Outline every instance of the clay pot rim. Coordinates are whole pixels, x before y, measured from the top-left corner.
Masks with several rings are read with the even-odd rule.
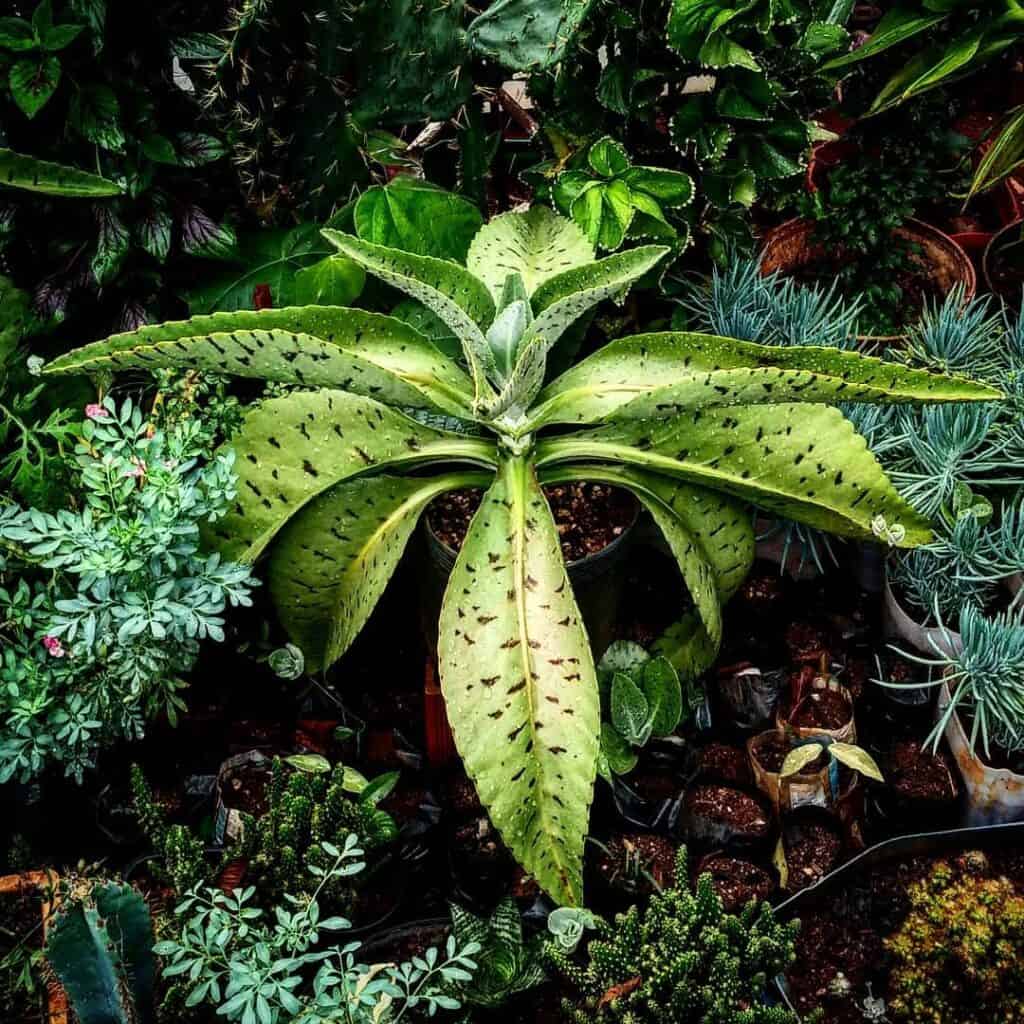
[[[967,731],[959,714],[959,708],[955,708],[947,723],[946,731],[952,729],[957,733],[966,756],[981,766],[984,771],[995,780],[1020,780],[1024,783],[1024,773],[1015,772],[1008,768],[996,768],[989,764],[979,750],[971,751]],[[952,693],[949,686],[949,677],[952,671],[950,667],[943,671],[943,679],[940,685],[937,707],[937,712],[942,713],[952,700]],[[952,750],[953,756],[956,761],[956,751]]]
[[[991,239],[985,248],[982,258],[982,270],[986,285],[993,295],[999,294],[994,287],[990,270],[996,249],[1003,235],[1015,229],[1024,231],[1024,216],[1004,226],[994,233]]]

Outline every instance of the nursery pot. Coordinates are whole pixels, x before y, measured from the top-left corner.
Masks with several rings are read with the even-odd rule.
[[[600,657],[612,640],[618,610],[619,586],[618,576],[630,547],[639,513],[638,509],[632,521],[614,540],[598,552],[567,563],[568,576],[596,659]],[[438,536],[431,525],[429,515],[424,515],[421,520],[430,575],[427,592],[427,633],[432,647],[436,646],[436,625],[445,589],[458,553]]]
[[[36,870],[0,877],[0,896],[15,893],[24,888],[32,888],[40,890],[43,894],[41,905],[42,929],[42,937],[44,945],[49,928],[51,918],[59,903],[59,894],[56,889],[60,878],[54,870]],[[68,1024],[70,1014],[67,996],[63,987],[53,978],[47,981],[47,1024]]]
[[[688,789],[684,797],[677,831],[685,842],[708,849],[753,851],[768,846],[773,832],[774,818],[770,802],[759,789],[706,782],[697,782]]]
[[[753,665],[744,664],[731,670],[720,670],[718,681],[718,693],[726,715],[733,725],[742,730],[756,729],[769,723],[777,707],[785,681],[785,670],[776,669],[765,672]]]
[[[900,604],[893,591],[887,574],[884,595],[884,610],[885,630],[888,635],[900,638],[920,653],[933,657],[937,654],[952,656],[959,652],[962,645],[959,633],[934,627],[924,626],[913,619]]]
[[[921,251],[914,258],[922,277],[926,278],[940,295],[947,295],[957,283],[963,285],[965,302],[974,297],[977,283],[974,269],[966,253],[947,235],[935,227],[915,219],[910,219],[893,234],[912,243]],[[823,261],[827,255],[823,247],[813,241],[814,220],[795,218],[781,224],[767,235],[762,245],[761,266],[764,274],[779,272],[788,275],[803,268]],[[863,340],[882,343],[902,340],[900,335],[886,338],[870,337]]]
[[[224,761],[219,768],[215,788],[214,826],[213,837],[214,843],[222,847],[241,840],[244,833],[244,811],[232,806],[228,786],[233,775],[240,770],[247,769],[265,772],[269,778],[271,759],[261,751],[253,750],[232,756]]]
[[[817,737],[826,737],[833,741],[856,744],[857,740],[853,697],[848,689],[833,677],[825,679],[819,677],[812,680],[804,692],[800,703],[809,699],[813,691],[821,692],[826,690],[839,693],[849,705],[850,711],[848,720],[838,727],[832,728],[817,726],[796,726],[789,719],[796,707],[785,713],[781,707],[776,709],[776,727],[779,731],[791,733],[801,739],[813,739]]]
[[[1015,309],[1019,309],[1021,301],[1021,290],[1019,282],[1007,284],[999,280],[997,260],[1002,246],[1008,242],[1013,234],[1021,235],[1024,230],[1024,218],[1005,226],[991,238],[983,254],[982,265],[984,278],[990,292],[1002,299]]]
[[[830,762],[819,770],[805,771],[784,778],[777,772],[769,770],[759,758],[759,751],[769,739],[785,735],[773,729],[747,739],[746,746],[756,786],[772,801],[776,814],[784,813],[803,806],[832,807],[835,801],[832,786]]]
[[[964,784],[966,801],[964,823],[970,826],[1024,821],[1024,775],[1016,773],[1007,768],[994,768],[986,764],[978,754],[970,751],[967,734],[958,712],[954,710],[945,729],[945,736]],[[941,685],[937,705],[939,716],[947,708],[952,699],[948,681],[944,680]]]

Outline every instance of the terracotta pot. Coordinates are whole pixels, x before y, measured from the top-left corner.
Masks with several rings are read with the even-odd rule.
[[[945,736],[963,781],[966,795],[965,824],[971,826],[994,824],[1024,820],[1024,776],[1007,769],[989,767],[978,754],[971,752],[967,735],[957,711],[954,711],[946,725]],[[953,700],[946,680],[941,684],[936,713],[940,716]]]
[[[41,909],[44,944],[53,913],[59,904],[59,895],[57,891],[59,876],[54,870],[38,870],[0,877],[0,895],[14,893],[25,887],[38,888],[43,894]],[[69,1016],[69,1006],[67,996],[62,986],[53,980],[47,987],[47,1024],[68,1024]]]
[[[958,284],[964,285],[966,301],[974,297],[977,285],[975,271],[966,253],[946,234],[934,227],[916,219],[910,219],[893,235],[912,242],[922,250],[921,256],[914,256],[924,275],[941,295],[946,295]],[[827,255],[822,246],[813,241],[814,221],[796,218],[780,225],[768,234],[763,241],[761,253],[762,271],[766,274],[777,272],[790,274],[799,269],[823,261]],[[904,336],[867,336],[862,340],[879,343],[895,342]]]
[[[794,726],[787,717],[792,711],[783,712],[780,706],[776,711],[776,726],[779,731],[789,732],[801,739],[813,739],[817,737],[826,737],[834,741],[856,745],[857,739],[853,698],[848,688],[833,677],[826,679],[819,677],[810,682],[810,690],[821,690],[828,689],[841,694],[850,706],[850,719],[840,727],[833,729],[811,726]]]
[[[960,634],[951,630],[945,630],[920,624],[901,606],[892,589],[887,574],[884,595],[884,609],[885,631],[888,635],[899,637],[920,653],[933,657],[939,654],[951,656],[956,654],[962,647]]]
[[[983,254],[982,261],[982,267],[984,279],[989,291],[1000,297],[1015,309],[1020,309],[1021,293],[1015,289],[1003,289],[997,285],[993,275],[995,270],[995,258],[1001,246],[1015,230],[1024,237],[1024,219],[1020,219],[1005,226],[991,238]]]

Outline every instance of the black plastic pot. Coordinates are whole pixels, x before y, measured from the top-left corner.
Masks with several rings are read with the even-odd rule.
[[[595,657],[599,658],[614,637],[613,632],[617,616],[621,573],[626,555],[632,546],[639,510],[632,522],[618,537],[599,552],[568,563],[567,572]],[[458,553],[441,540],[432,529],[428,515],[423,515],[421,522],[421,531],[424,541],[427,578],[424,582],[425,633],[432,648],[436,646],[437,622],[445,589]]]

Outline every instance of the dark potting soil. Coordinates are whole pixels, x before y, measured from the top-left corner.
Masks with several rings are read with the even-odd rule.
[[[752,862],[722,854],[708,857],[700,864],[698,874],[711,874],[714,889],[722,900],[725,911],[729,913],[739,912],[751,899],[766,900],[775,891],[775,883],[768,871]]]
[[[703,784],[692,787],[685,799],[686,810],[692,815],[725,825],[738,832],[757,838],[767,835],[771,824],[769,818],[761,804],[748,794],[728,786],[717,784]]]
[[[823,656],[827,655],[830,648],[830,639],[827,632],[822,628],[805,621],[794,621],[785,630],[785,644],[793,662],[804,664],[818,664]]]
[[[626,784],[644,800],[654,803],[674,799],[678,796],[683,784],[675,771],[668,764],[647,768],[642,767],[629,774],[626,778]]]
[[[445,807],[456,819],[460,820],[470,817],[475,817],[482,813],[482,806],[474,785],[465,773],[460,771],[453,771],[444,779],[443,790]]]
[[[247,764],[231,769],[229,777],[222,782],[222,798],[227,806],[250,814],[257,818],[265,814],[269,807],[268,790],[270,775],[269,767],[255,764]]]
[[[758,761],[766,771],[776,774],[780,772],[786,757],[793,748],[793,744],[781,733],[775,733],[766,736],[757,743],[755,752]],[[815,760],[801,770],[804,774],[817,772],[824,768],[827,762],[827,755],[822,751]]]
[[[943,750],[935,755],[923,749],[918,741],[911,739],[895,742],[886,761],[885,779],[899,797],[909,801],[935,803],[950,801],[956,798],[955,769]]]
[[[749,760],[745,751],[737,747],[718,742],[712,742],[702,748],[698,758],[698,774],[703,777],[746,786],[752,782]]]
[[[842,842],[835,829],[821,821],[807,821],[788,825],[784,830],[784,847],[789,876],[787,889],[792,892],[818,881],[836,865],[842,848]]]
[[[595,868],[608,888],[626,888],[638,894],[650,894],[655,888],[664,889],[673,886],[677,846],[664,836],[652,833],[616,834],[605,845],[605,850],[598,849]]]
[[[852,715],[852,709],[846,698],[839,692],[829,689],[807,689],[790,719],[791,724],[800,728],[815,728],[833,730],[840,728],[848,723]]]
[[[35,886],[25,884],[13,892],[0,895],[0,1018],[7,1024],[37,1024],[44,1019],[44,1006],[46,995],[42,985],[36,993],[28,993],[16,983],[17,976],[25,962],[14,950],[18,949],[29,955],[39,952],[43,944],[41,893]]]
[[[560,537],[562,551],[566,561],[575,561],[600,552],[620,536],[635,520],[637,508],[635,500],[625,491],[602,484],[581,482],[548,486],[544,488]],[[479,506],[483,492],[477,489],[467,489],[447,493],[433,502],[428,509],[428,520],[436,536],[451,549],[459,550],[468,530],[471,519]]]

